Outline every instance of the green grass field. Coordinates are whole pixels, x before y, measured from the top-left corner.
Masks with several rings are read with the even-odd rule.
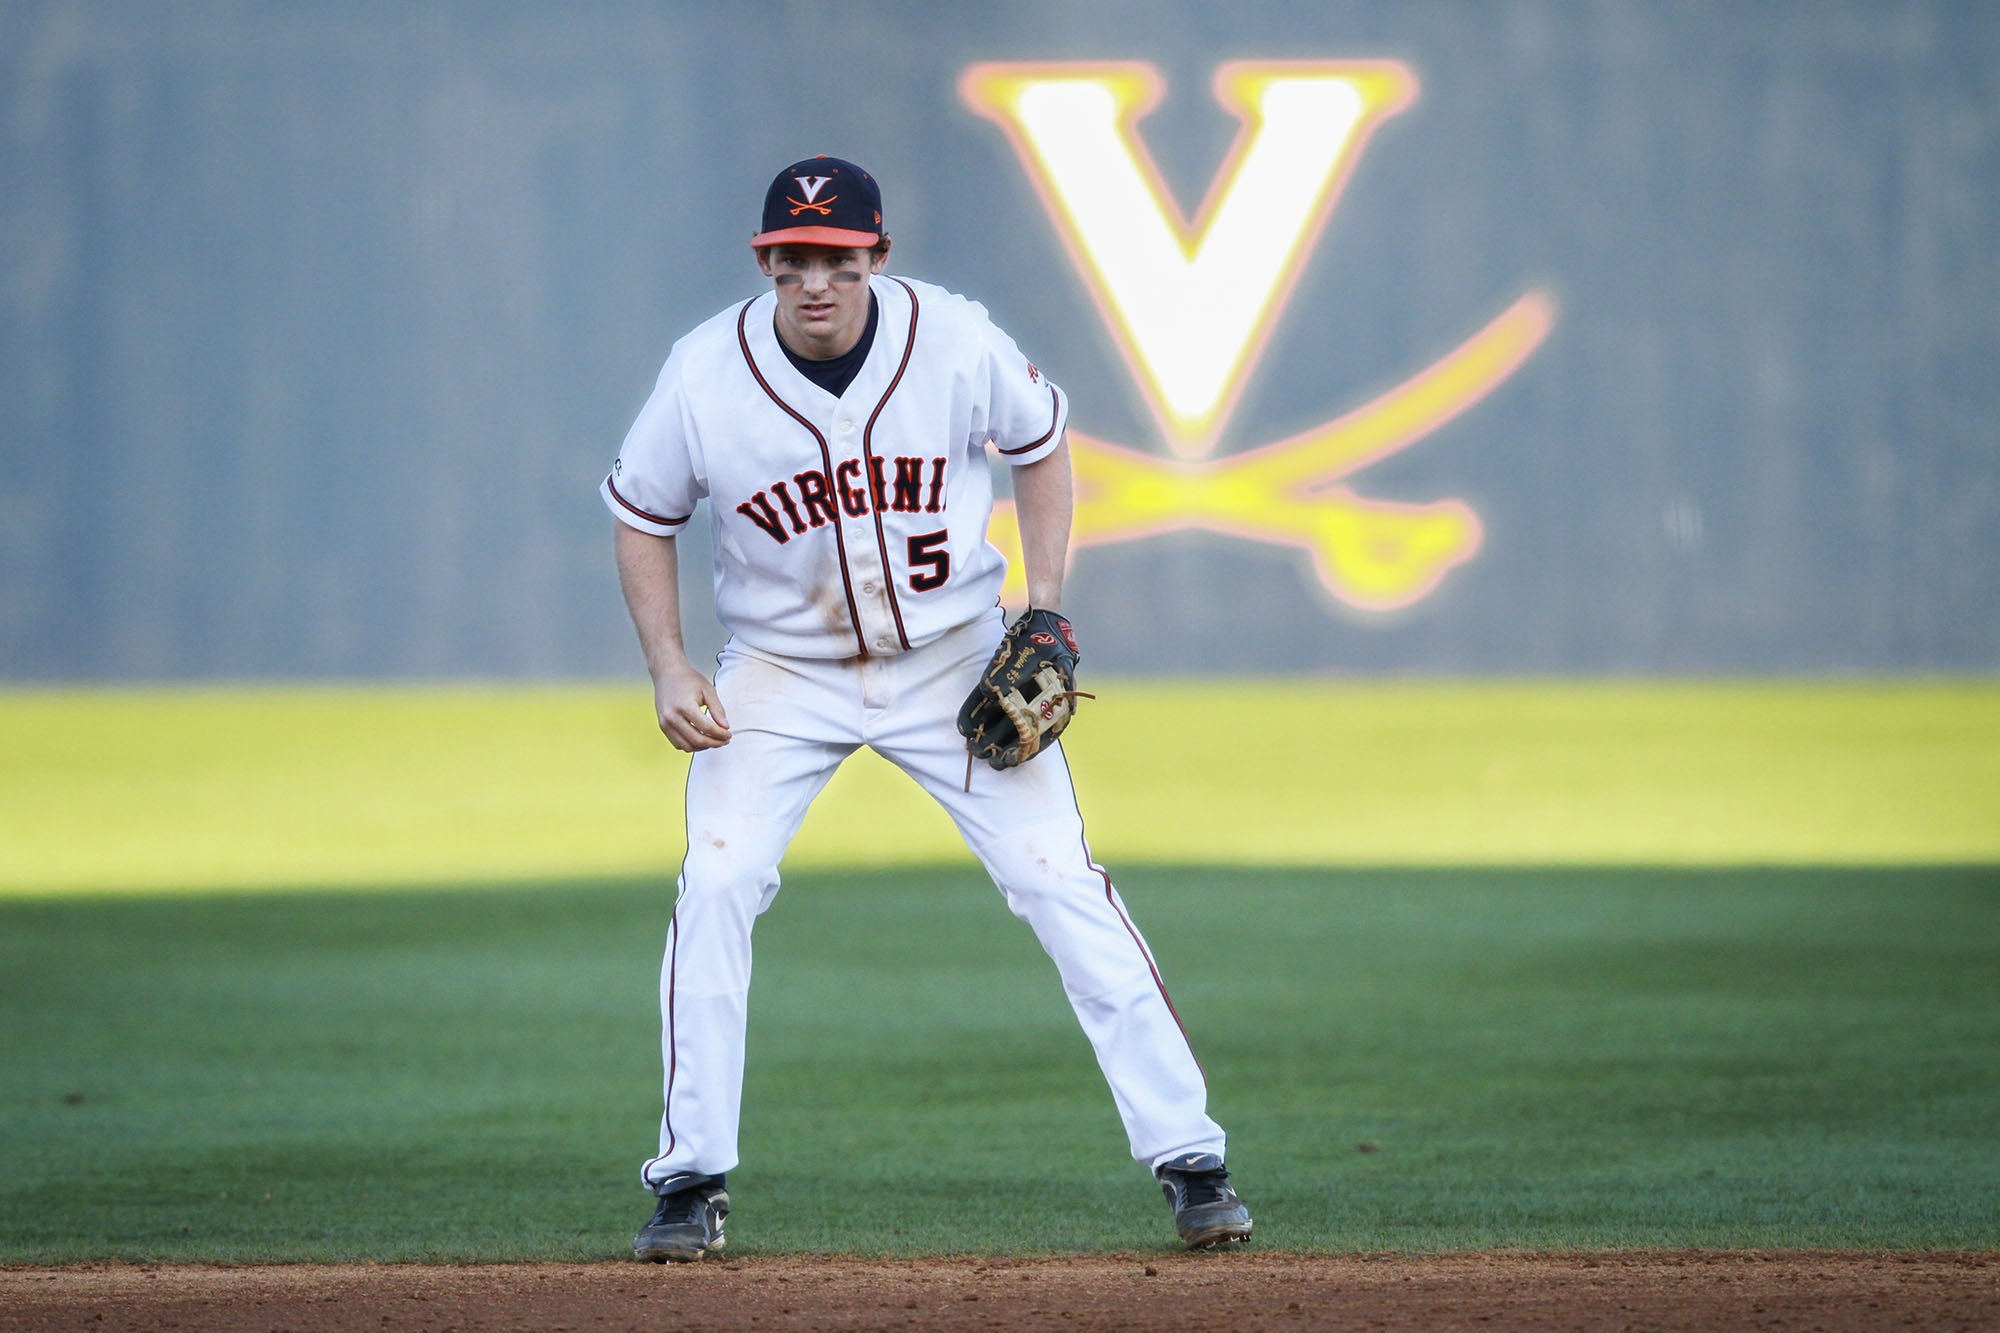
[[[1129,686],[1086,713],[1069,747],[1095,845],[1153,942],[1200,1055],[1263,1246],[1307,1250],[1681,1246],[2000,1247],[2000,685],[1306,685],[1245,686],[1235,724],[1190,737],[1161,729],[1190,698],[1238,698],[1238,687]],[[679,851],[679,760],[647,730],[642,690],[441,690],[0,692],[0,1261],[618,1258],[647,1205],[634,1177],[658,1123],[656,972]],[[815,809],[760,933],[732,1252],[968,1253],[1170,1249],[1166,1210],[1136,1164],[1050,966],[923,800],[879,764],[856,763]],[[890,822],[904,833],[888,869],[865,869],[862,832]]]
[[[1689,1246],[1999,1247],[2000,875],[1991,869],[1859,870],[1272,871],[1150,867],[1124,877],[1204,1062],[1262,1246],[1315,1250]],[[616,1258],[646,1209],[634,1175],[657,1126],[655,972],[668,903],[659,884],[612,881],[493,890],[22,902],[5,905],[0,1034],[7,1052],[0,1227],[6,1261]],[[733,1174],[732,1254],[813,1251],[913,1254],[1170,1248],[1164,1207],[1136,1164],[1047,962],[976,871],[800,872],[760,927],[742,1169]]]

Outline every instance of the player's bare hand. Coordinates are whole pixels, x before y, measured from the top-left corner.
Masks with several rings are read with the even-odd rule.
[[[656,712],[660,730],[677,749],[687,752],[719,747],[729,742],[730,734],[727,718],[713,684],[691,666],[680,666],[663,671],[655,683]]]

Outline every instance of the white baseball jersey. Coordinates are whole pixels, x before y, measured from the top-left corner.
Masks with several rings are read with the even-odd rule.
[[[779,865],[811,802],[849,752],[866,745],[916,779],[949,813],[1007,900],[1050,954],[1111,1089],[1135,1158],[1152,1166],[1190,1152],[1223,1154],[1227,1137],[1206,1111],[1206,1085],[1146,944],[1104,871],[1092,862],[1061,745],[1021,767],[972,774],[954,716],[1002,639],[1003,557],[985,538],[993,498],[988,446],[1016,465],[1044,458],[1061,442],[1069,405],[976,304],[928,284],[875,275],[876,330],[861,368],[838,399],[807,378],[788,358],[774,331],[774,292],[719,313],[675,345],[600,494],[623,523],[662,537],[678,533],[705,496],[714,515],[716,608],[731,636],[712,683],[732,725],[728,743],[692,754],[686,788],[687,852],[661,973],[663,1108],[657,1154],[645,1160],[641,1178],[656,1192],[684,1178],[719,1176],[737,1164],[753,922],[779,891]]]
[[[1037,461],[1058,447],[1066,425],[1068,401],[991,321],[982,305],[923,282],[875,274],[870,280],[878,312],[877,330],[863,367],[838,399],[806,378],[783,352],[773,326],[776,296],[769,292],[719,313],[675,344],[600,493],[617,518],[641,531],[671,537],[688,522],[698,499],[711,499],[715,533],[715,597],[718,619],[738,642],[782,656],[823,659],[894,655],[928,643],[996,606],[1006,558],[985,539],[993,501],[986,446],[1017,466]]]

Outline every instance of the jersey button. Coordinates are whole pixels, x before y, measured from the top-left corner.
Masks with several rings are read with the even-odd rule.
[[[872,583],[862,583],[860,591],[865,594],[870,595],[876,593],[876,586]]]

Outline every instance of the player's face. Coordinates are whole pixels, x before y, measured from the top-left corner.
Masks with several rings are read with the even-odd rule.
[[[868,249],[844,249],[804,245],[780,245],[765,252],[759,259],[761,270],[773,280],[778,302],[777,323],[780,334],[793,351],[812,359],[826,359],[844,354],[854,346],[865,328],[869,305],[868,276],[884,270],[887,250],[879,254]]]

